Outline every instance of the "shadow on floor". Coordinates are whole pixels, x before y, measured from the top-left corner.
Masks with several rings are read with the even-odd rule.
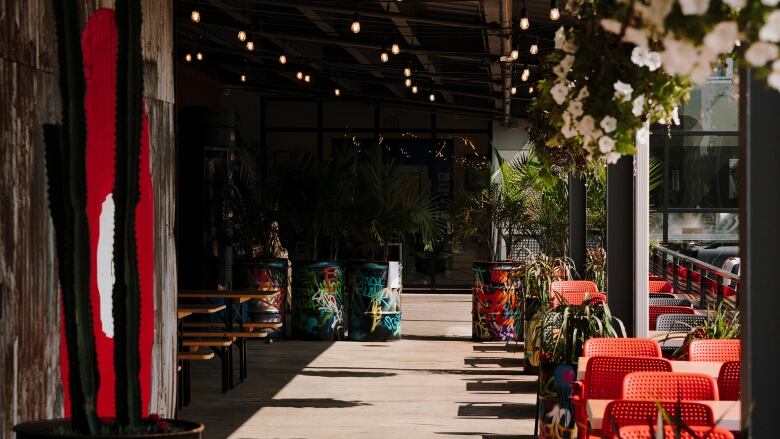
[[[537,381],[496,380],[482,379],[477,379],[476,382],[466,382],[466,390],[474,392],[504,392],[512,394],[525,393],[534,393],[537,389],[538,385]]]
[[[467,336],[443,336],[437,335],[433,336],[421,335],[407,335],[405,334],[401,336],[403,340],[410,340],[433,341],[454,341],[452,340],[464,341],[471,340],[471,338]]]
[[[473,417],[486,418],[509,419],[532,419],[536,414],[536,408],[535,404],[499,403],[488,403],[480,402],[478,403],[463,403],[458,409],[458,417]]]
[[[521,344],[510,343],[512,344],[492,344],[476,345],[472,347],[475,352],[523,352],[525,347]]]
[[[388,377],[397,375],[396,373],[388,372],[367,372],[355,371],[333,370],[304,370],[297,375],[325,377],[346,377],[351,378],[353,377],[358,378],[362,377],[371,378]]]
[[[464,359],[464,364],[472,366],[483,365],[496,365],[500,367],[515,367],[522,368],[524,365],[524,358],[515,358],[493,357],[471,357]]]
[[[338,400],[330,398],[303,398],[299,399],[274,399],[262,402],[262,407],[278,407],[301,408],[343,408],[361,406],[367,406],[372,404],[359,401],[350,401]]]

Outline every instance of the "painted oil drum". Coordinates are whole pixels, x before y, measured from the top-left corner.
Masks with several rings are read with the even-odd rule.
[[[397,340],[401,338],[401,297],[402,285],[401,262],[391,262],[365,263],[350,265],[350,281],[348,310],[348,339],[355,341],[380,341]]]
[[[472,339],[480,341],[508,341],[515,340],[519,337],[520,311],[520,300],[518,286],[521,274],[521,267],[520,263],[502,262],[475,262],[473,265],[474,283],[472,291]]]
[[[249,262],[241,265],[240,277],[236,277],[236,284],[238,289],[247,290],[254,290],[268,294],[266,298],[250,300],[247,304],[249,321],[257,323],[283,323],[282,327],[268,331],[272,337],[278,337],[285,333],[284,325],[289,307],[289,261],[285,259],[269,259]]]
[[[344,272],[342,263],[329,261],[325,262],[305,262],[293,261],[292,280],[292,304],[291,323],[293,337],[301,339],[330,341],[342,339],[344,331]]]

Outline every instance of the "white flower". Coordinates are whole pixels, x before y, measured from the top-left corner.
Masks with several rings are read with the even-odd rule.
[[[724,0],[724,4],[725,3],[735,10],[739,10],[745,6],[746,2],[746,0]]]
[[[617,127],[617,119],[611,116],[605,116],[600,123],[601,128],[605,131],[603,132],[609,133],[613,132]]]
[[[614,83],[615,95],[613,96],[617,99],[621,99],[624,103],[631,99],[631,94],[633,93],[633,89],[630,84],[624,83],[619,80]]]
[[[663,30],[664,26],[664,21],[671,11],[677,0],[651,0],[649,5],[642,4],[642,2],[635,3],[634,7],[638,14],[648,22]]]
[[[701,15],[708,11],[707,10],[709,6],[709,0],[679,0],[683,15]]]
[[[768,75],[767,80],[769,86],[779,91],[780,91],[780,73],[776,71],[775,71]]]
[[[561,82],[557,82],[551,89],[550,92],[553,98],[558,105],[562,105],[566,99],[569,90],[568,87]]]
[[[563,26],[561,26],[556,32],[554,36],[555,49],[562,49],[563,45],[563,44],[566,39],[565,31]]]
[[[632,51],[631,59],[633,63],[641,67],[646,66],[651,71],[657,70],[661,65],[661,58],[658,52],[649,51],[646,47],[637,46]]]
[[[697,57],[697,50],[690,42],[676,39],[672,36],[667,36],[664,40],[664,46],[665,50],[661,53],[662,63],[666,72],[671,75],[686,75],[690,72]]]
[[[644,113],[644,109],[645,99],[644,95],[639,95],[633,100],[632,105],[632,113],[633,115],[638,117],[642,115]]]
[[[647,53],[645,60],[645,65],[651,72],[656,70],[660,68],[662,64],[661,56],[660,53],[653,51]]]
[[[589,92],[587,86],[583,86],[582,90],[581,88],[576,98],[576,100],[580,101],[588,97],[589,96]]]
[[[675,106],[672,111],[671,118],[671,120],[674,124],[675,125],[679,126],[681,122],[680,123],[679,112],[679,107]]]
[[[710,65],[702,62],[698,62],[695,66],[690,73],[690,77],[691,81],[695,84],[702,84],[706,82],[711,73],[712,69]]]
[[[764,41],[773,42],[780,42],[780,10],[775,10],[768,16],[765,24],[761,28],[759,32],[759,38]]]
[[[772,63],[772,67],[773,71],[778,72],[780,72],[780,60],[776,60]]]
[[[777,59],[779,50],[777,46],[767,42],[760,41],[752,44],[745,53],[745,58],[749,64],[755,67],[761,67],[770,61]]]
[[[704,38],[704,44],[714,52],[720,54],[729,53],[733,50],[735,43],[738,38],[738,30],[737,23],[734,21],[719,22]]]
[[[622,24],[618,21],[613,19],[602,19],[600,22],[601,26],[607,31],[612,33],[619,34],[622,28]]]
[[[605,155],[605,159],[608,164],[614,164],[620,159],[621,155],[620,153],[615,152],[611,152]]]
[[[593,132],[595,128],[595,121],[592,116],[586,115],[580,120],[578,129],[579,133],[584,136],[592,136]]]
[[[647,31],[634,28],[630,26],[626,28],[622,41],[631,43],[637,46],[644,47],[648,47],[648,42]]]
[[[581,116],[583,113],[583,106],[582,102],[575,100],[573,100],[569,102],[569,104],[567,110],[574,118]]]
[[[771,6],[773,7],[778,5],[779,0],[762,0],[762,2],[764,5]]]
[[[600,152],[604,154],[608,153],[614,150],[615,145],[615,141],[611,138],[607,136],[603,136],[599,138],[598,143]]]

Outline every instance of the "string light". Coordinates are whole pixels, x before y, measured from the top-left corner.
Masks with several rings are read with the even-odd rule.
[[[249,40],[251,41],[247,41],[246,45],[246,49],[251,52],[252,51],[254,51],[255,47],[253,41]]]
[[[303,72],[302,71],[298,71],[296,74],[296,78],[299,80],[303,80],[304,76]]]
[[[538,52],[538,42],[533,42],[535,43],[531,44],[529,51],[532,55],[536,55]]]
[[[510,54],[511,59],[513,60],[517,60],[519,57],[519,50],[517,49],[513,49]]]
[[[530,23],[526,6],[526,1],[524,0],[520,15],[520,18],[519,25],[522,30],[526,30],[530,28]]]
[[[308,83],[312,82],[311,81],[311,76],[308,74],[307,73],[304,77],[304,81]]]
[[[247,37],[247,35],[245,31],[243,30],[239,30],[237,34],[237,36],[238,40],[242,42],[246,41]]]
[[[557,21],[560,17],[560,13],[557,0],[551,0],[550,15],[549,15],[551,20],[553,21]]]
[[[418,92],[418,86],[416,85],[412,85],[411,90],[413,94],[417,94]]]
[[[410,67],[405,67],[403,71],[405,77],[411,77],[412,73],[412,71]]]
[[[192,61],[192,57],[191,53],[187,53],[184,58],[186,60],[184,61],[190,62]]]
[[[246,74],[241,74],[240,77],[241,82],[246,82],[247,78]]]
[[[524,67],[524,68],[521,74],[521,80],[525,82],[526,81],[529,79],[530,75],[530,70],[528,67]]]
[[[429,96],[430,103],[431,102],[435,102],[436,98],[435,94],[432,91]]]
[[[196,53],[196,58],[198,61],[202,61],[204,57],[201,51]]]
[[[197,8],[197,2],[194,6],[190,17],[192,22],[199,23],[201,20],[201,15],[198,9]]]
[[[529,94],[532,94],[534,92],[534,88],[532,84],[531,86],[529,86],[528,90]]]
[[[285,54],[281,54],[279,57],[279,63],[283,65],[287,63],[287,58]]]
[[[341,92],[339,88],[337,86],[334,90],[334,95],[338,97],[339,95],[340,97]]]
[[[411,78],[406,78],[404,82],[404,85],[407,87],[411,87],[412,83],[412,82]]]
[[[510,90],[511,94],[514,95],[516,94],[517,90],[518,89],[514,86],[512,86]]]
[[[359,14],[357,11],[354,16],[351,24],[350,29],[352,33],[357,34],[361,31],[361,27],[359,19]]]
[[[400,47],[397,43],[393,43],[391,46],[391,53],[394,55],[398,55],[400,52]]]
[[[380,54],[380,61],[383,63],[385,63],[389,61],[389,56],[387,52],[383,49]]]

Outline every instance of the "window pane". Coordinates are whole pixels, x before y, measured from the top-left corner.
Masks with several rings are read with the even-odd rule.
[[[711,241],[726,242],[734,242],[738,241],[738,231],[739,225],[737,213],[669,213],[669,242]]]
[[[670,155],[669,208],[738,208],[737,194],[738,138],[734,136],[673,136],[671,140]]]
[[[681,126],[672,128],[676,130],[697,131],[738,131],[738,86],[734,80],[732,63],[730,59],[726,67],[715,71],[706,84],[694,88],[687,103],[683,105],[680,115]]]

